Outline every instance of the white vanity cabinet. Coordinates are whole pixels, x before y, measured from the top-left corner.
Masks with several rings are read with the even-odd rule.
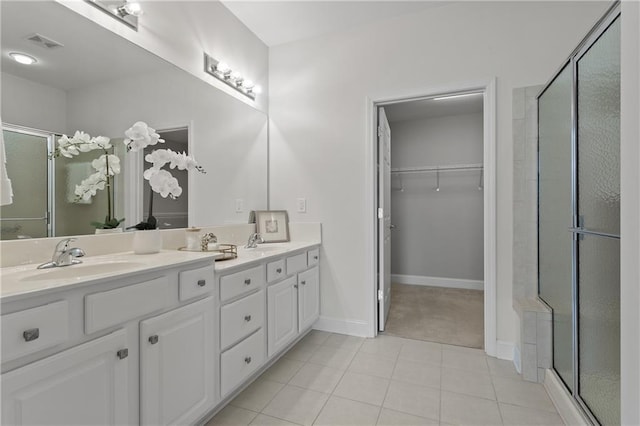
[[[129,391],[128,387],[129,361],[126,333],[121,329],[112,333],[11,371],[2,375],[2,424],[9,425],[120,425],[129,423],[128,416]]]
[[[53,424],[78,425],[195,424],[220,401],[215,387],[219,376],[217,357],[218,328],[216,323],[217,297],[212,259],[201,257],[169,265],[112,278],[105,278],[58,290],[16,298],[2,298],[2,425],[44,425]]]
[[[268,355],[274,356],[302,332],[311,327],[318,318],[320,305],[319,278],[317,265],[318,259],[318,248],[289,256],[284,261],[286,265],[286,279],[275,284],[270,284],[267,290],[268,308]],[[312,263],[307,259],[313,259]]]
[[[140,423],[144,425],[169,425],[193,423],[214,405],[215,400],[214,389],[214,323],[213,319],[215,308],[212,296],[205,299],[140,322]]]

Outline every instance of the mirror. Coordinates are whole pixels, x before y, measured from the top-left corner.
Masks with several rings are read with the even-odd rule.
[[[125,217],[125,226],[134,225],[143,219],[143,187],[149,184],[142,179],[142,171],[149,167],[140,153],[125,153],[123,142],[124,132],[137,121],[144,121],[162,134],[173,134],[180,129],[182,137],[181,143],[205,170],[206,174],[190,172],[183,187],[185,198],[179,207],[166,206],[170,220],[157,219],[160,226],[188,222],[189,226],[247,222],[249,211],[267,209],[267,115],[257,110],[53,1],[37,2],[2,1],[1,6],[2,80],[1,113],[10,179],[22,179],[26,182],[14,182],[14,205],[0,207],[1,239],[12,239],[20,236],[35,237],[32,224],[8,219],[48,217],[48,235],[53,236],[86,234],[95,232],[90,222],[104,220],[106,193],[100,190],[90,203],[80,204],[71,202],[73,182],[87,173],[87,166],[99,151],[93,151],[71,160],[60,158],[45,164],[28,160],[30,154],[18,154],[22,145],[8,147],[26,138],[22,131],[40,136],[39,149],[52,149],[60,134],[73,135],[76,130],[111,138],[117,155],[121,158],[122,172],[116,176],[114,202],[116,218]],[[42,189],[44,179],[48,179],[48,194],[36,196],[41,202],[30,211],[22,204],[19,211],[15,209],[17,202]],[[36,57],[38,63],[26,66],[13,61],[8,55],[16,51]],[[41,212],[44,198],[49,200],[49,213]],[[42,170],[42,177],[23,172],[30,169]]]

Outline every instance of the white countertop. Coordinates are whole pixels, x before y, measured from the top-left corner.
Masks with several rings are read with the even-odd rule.
[[[193,252],[174,250],[163,250],[156,254],[137,255],[132,252],[117,253],[97,256],[88,256],[81,259],[83,263],[69,266],[45,269],[37,269],[38,264],[30,264],[0,268],[0,300],[6,302],[65,289],[73,286],[98,284],[131,274],[144,273],[167,268],[184,266],[208,259],[213,260],[220,255],[212,252]],[[319,242],[290,242],[280,243],[259,244],[255,249],[238,248],[238,258],[215,262],[215,271],[220,272],[245,266],[292,252],[318,246]]]

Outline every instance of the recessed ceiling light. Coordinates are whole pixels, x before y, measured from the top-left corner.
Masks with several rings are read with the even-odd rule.
[[[36,63],[37,61],[34,57],[21,53],[16,52],[12,52],[8,54],[17,62],[22,64],[29,65]]]

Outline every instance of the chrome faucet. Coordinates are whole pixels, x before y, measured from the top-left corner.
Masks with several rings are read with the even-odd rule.
[[[246,243],[245,248],[256,248],[258,242],[263,243],[264,241],[260,234],[258,233],[252,233],[249,237],[247,244]]]
[[[82,261],[76,258],[85,256],[85,252],[81,249],[76,247],[72,248],[68,248],[70,243],[76,240],[75,238],[62,239],[58,244],[57,244],[50,262],[47,262],[38,266],[37,269],[42,269],[67,266],[82,263]]]

